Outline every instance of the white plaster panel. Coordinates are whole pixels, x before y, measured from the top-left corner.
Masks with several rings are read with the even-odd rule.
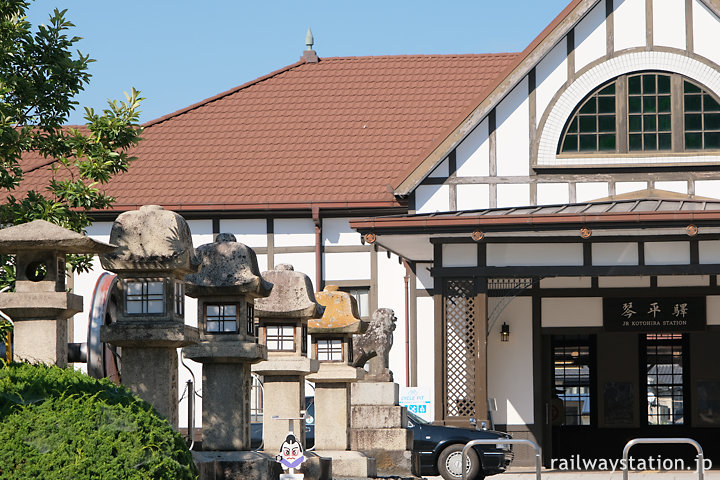
[[[597,327],[603,325],[603,309],[601,297],[579,297],[575,298],[541,298],[541,307],[542,327]]]
[[[614,0],[614,13],[613,17],[614,25],[614,49],[616,52],[624,49],[638,47],[644,47],[646,44],[645,0]]]
[[[322,220],[323,245],[332,246],[338,245],[343,246],[358,246],[362,245],[361,239],[361,235],[350,227],[348,218],[326,218]]]
[[[657,276],[657,281],[658,287],[677,287],[708,286],[710,282],[710,275],[680,275],[678,276]]]
[[[592,284],[592,277],[552,277],[550,278],[544,278],[540,280],[540,288],[591,288]]]
[[[590,183],[580,183],[576,184],[576,200],[578,203],[605,198],[608,197],[608,182],[592,182]]]
[[[257,262],[258,264],[258,268],[260,272],[266,271],[268,270],[267,259],[267,255],[265,254],[256,254]]]
[[[598,3],[575,27],[575,65],[576,71],[580,70],[587,65],[606,54],[606,36],[605,13],[605,5],[603,1]]]
[[[456,165],[457,167],[456,176],[460,177],[475,176],[489,176],[489,148],[488,121],[486,117],[456,148]]]
[[[500,102],[496,110],[496,120],[497,124],[496,133],[497,175],[502,176],[519,176],[528,175],[529,171],[529,109],[527,76]]]
[[[306,253],[290,253],[274,254],[274,265],[285,264],[289,264],[293,266],[294,270],[306,274],[315,286],[316,275],[315,254],[314,252],[308,252]]]
[[[655,45],[671,47],[682,49],[686,49],[685,12],[685,2],[677,0],[653,0],[653,42]]]
[[[650,277],[644,276],[606,276],[604,277],[599,277],[598,284],[600,288],[637,288],[650,287],[651,281]]]
[[[695,195],[699,196],[715,198],[720,198],[720,180],[696,180],[695,183]]]
[[[300,246],[315,246],[315,225],[312,219],[308,218],[291,218],[289,219],[274,219],[274,245],[279,247]]]
[[[193,241],[193,246],[196,248],[204,244],[213,243],[214,239],[212,224],[212,220],[188,220],[187,222],[191,232]]]
[[[552,98],[567,80],[567,47],[564,38],[540,61],[536,68],[536,120],[538,125],[544,113]]]
[[[645,265],[669,265],[690,264],[690,250],[688,242],[647,242],[645,245]]]
[[[720,22],[713,12],[699,0],[693,0],[693,33],[694,49],[695,53],[701,55],[720,65],[720,49],[718,49],[718,29],[720,29]]]
[[[647,189],[647,182],[617,182],[615,185],[615,194],[618,195]]]
[[[416,213],[431,213],[441,211],[449,211],[449,185],[423,185],[416,188],[415,192],[416,200]]]
[[[434,375],[435,371],[435,330],[434,307],[434,301],[433,297],[419,297],[416,299],[417,323],[417,372],[418,370],[417,380],[418,386],[426,388],[430,393],[430,398],[434,400],[435,379]]]
[[[260,248],[267,247],[267,219],[220,219],[220,233],[230,233],[236,236],[237,241],[246,245],[252,248]]]
[[[405,326],[405,284],[404,280],[405,268],[398,260],[397,256],[392,253],[389,259],[384,253],[377,256],[378,280],[377,290],[378,294],[378,308],[391,308],[394,312],[397,319],[396,327],[393,333],[393,347],[390,351],[389,358],[389,367],[395,374],[394,381],[402,386],[407,386],[406,367],[407,332]]]
[[[567,183],[537,183],[537,205],[543,205],[564,204],[569,202],[569,187]]]
[[[473,267],[477,266],[478,256],[477,258],[478,248],[476,244],[444,244],[442,247],[442,263],[443,267]]]
[[[592,264],[600,266],[627,265],[638,265],[639,258],[638,245],[637,243],[628,242],[614,243],[592,243]]]
[[[720,240],[709,240],[705,241],[699,241],[699,264],[720,264]]]
[[[342,253],[325,253],[323,264],[323,277],[326,281],[341,280],[363,280],[371,278],[371,252],[344,252]]]
[[[110,235],[113,223],[114,222],[94,222],[84,230],[87,236],[95,240],[104,242],[109,244]]]
[[[659,181],[655,183],[655,188],[657,189],[686,194],[688,193],[688,183],[685,181]]]
[[[706,296],[706,309],[707,313],[706,316],[708,325],[720,325],[720,296]]]
[[[497,207],[509,207],[528,206],[530,203],[530,186],[527,184],[497,184]]]
[[[488,369],[488,396],[496,399],[498,410],[494,414],[495,423],[513,425],[534,424],[533,393],[534,389],[533,374],[532,299],[525,297],[516,297],[505,308],[489,333],[487,343]],[[504,321],[510,328],[510,336],[507,342],[500,341],[500,329]],[[492,311],[500,299],[488,298],[488,311]]]
[[[417,263],[415,272],[416,276],[416,289],[432,289],[434,286],[434,279],[431,275],[429,269],[433,267],[431,263]]]
[[[457,190],[457,210],[470,210],[485,209],[489,208],[489,184],[459,184],[456,186]]]
[[[429,174],[429,177],[436,178],[447,178],[449,175],[449,163],[447,157]]]
[[[550,244],[530,243],[526,244],[490,243],[487,246],[487,266],[541,266],[545,265],[568,266],[583,266],[583,248],[581,243],[560,243]]]

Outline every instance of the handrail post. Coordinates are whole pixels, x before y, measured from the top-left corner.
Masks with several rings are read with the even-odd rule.
[[[536,452],[536,480],[541,480],[541,448],[533,441],[526,439],[478,439],[476,440],[472,440],[465,444],[462,450],[461,459],[462,480],[467,480],[466,462],[467,458],[467,453],[470,448],[475,445],[520,444],[526,444],[532,446]]]
[[[686,444],[694,446],[698,453],[696,457],[698,477],[699,480],[704,480],[704,456],[702,448],[698,442],[689,438],[636,438],[628,441],[623,450],[623,460],[622,464],[623,480],[628,480],[628,466],[629,452],[632,447],[639,444]]]

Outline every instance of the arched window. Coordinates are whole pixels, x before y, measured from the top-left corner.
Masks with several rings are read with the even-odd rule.
[[[643,72],[620,76],[601,86],[589,95],[581,102],[565,125],[557,153],[561,156],[570,156],[601,154],[651,154],[705,150],[720,150],[720,104],[715,96],[702,87],[681,75],[662,72]]]

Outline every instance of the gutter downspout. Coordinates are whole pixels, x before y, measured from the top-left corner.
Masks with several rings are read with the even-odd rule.
[[[410,331],[409,333],[410,320],[409,303],[410,305],[409,292],[409,284],[411,273],[410,267],[406,259],[402,258],[402,262],[405,268],[404,285],[405,307],[405,351],[406,373],[406,385],[411,387],[410,366]]]
[[[312,209],[312,218],[315,225],[315,248],[316,270],[316,277],[315,286],[317,292],[322,291],[324,287],[323,283],[322,268],[322,224],[319,211],[319,207],[313,206]]]

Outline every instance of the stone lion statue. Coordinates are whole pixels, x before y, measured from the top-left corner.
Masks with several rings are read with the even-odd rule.
[[[369,372],[365,380],[376,381],[393,381],[392,373],[389,369],[389,352],[393,343],[393,331],[395,327],[396,318],[393,310],[389,308],[379,308],[373,314],[368,330],[362,335],[353,335],[353,365],[357,367],[364,367],[365,363],[370,361]]]

